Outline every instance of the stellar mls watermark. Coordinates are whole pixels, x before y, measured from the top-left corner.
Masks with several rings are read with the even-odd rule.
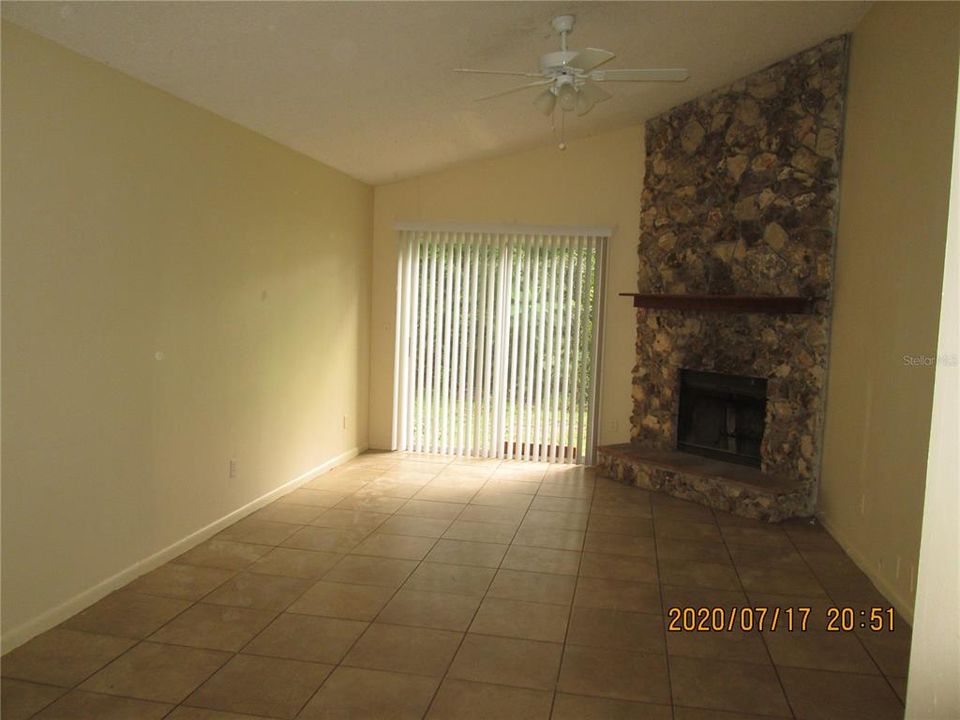
[[[903,365],[907,367],[944,367],[955,368],[960,366],[960,357],[956,354],[930,355],[921,354],[917,355],[903,354],[902,359]]]

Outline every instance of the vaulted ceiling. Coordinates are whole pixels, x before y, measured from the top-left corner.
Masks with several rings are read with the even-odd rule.
[[[473,99],[515,86],[517,78],[453,74],[454,67],[536,71],[538,55],[558,48],[549,21],[556,14],[574,13],[578,20],[569,45],[605,48],[618,54],[606,67],[688,67],[692,76],[683,84],[607,83],[614,97],[583,117],[569,116],[566,128],[568,140],[635,123],[830,37],[851,31],[869,6],[863,2],[80,2],[4,2],[2,17],[251,129],[369,183],[385,183],[465,161],[554,142],[550,121],[533,108],[531,90],[477,103]]]

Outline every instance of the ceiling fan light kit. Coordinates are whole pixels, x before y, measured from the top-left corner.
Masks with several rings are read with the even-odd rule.
[[[596,104],[609,100],[613,96],[598,86],[597,82],[682,82],[690,76],[686,69],[629,69],[601,70],[595,69],[615,58],[615,54],[609,51],[595,48],[572,50],[567,48],[567,37],[574,27],[575,19],[574,15],[561,15],[553,18],[551,25],[560,38],[561,49],[541,56],[539,60],[540,73],[456,68],[455,72],[506,75],[538,79],[519,86],[477,100],[485,100],[533,88],[544,88],[533,100],[534,107],[545,115],[552,116],[558,107],[561,112],[561,122],[564,113],[575,111],[581,116],[590,112]],[[560,149],[566,149],[562,134],[563,122],[561,123]]]
[[[537,109],[545,115],[549,116],[553,114],[556,104],[556,96],[551,89],[547,89],[538,94],[534,100],[534,104]]]
[[[574,110],[577,106],[578,100],[578,91],[573,82],[566,76],[557,79],[556,91],[558,104],[562,111],[567,112]]]

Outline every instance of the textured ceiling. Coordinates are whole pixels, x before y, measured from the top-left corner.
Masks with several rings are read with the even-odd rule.
[[[601,47],[618,53],[608,67],[689,67],[692,77],[683,84],[604,84],[616,96],[583,117],[569,116],[567,140],[638,122],[832,36],[852,30],[869,5],[861,2],[3,2],[2,17],[238,123],[369,183],[389,182],[464,161],[554,142],[549,120],[532,108],[532,90],[478,103],[472,99],[515,86],[517,78],[455,74],[451,67],[471,67],[534,71],[540,54],[557,48],[548,24],[553,15],[572,11],[578,20],[569,45]]]

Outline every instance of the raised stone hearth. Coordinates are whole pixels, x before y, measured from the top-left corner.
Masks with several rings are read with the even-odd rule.
[[[808,490],[803,483],[775,477],[756,469],[677,451],[647,450],[632,443],[600,447],[598,455],[598,467],[603,475],[643,489],[662,492],[681,499],[697,502],[715,509],[751,518],[774,522],[808,514]]]
[[[677,305],[638,308],[630,448],[600,450],[600,468],[617,478],[744,515],[775,520],[812,513],[818,479],[828,347],[848,39],[835,38],[647,121],[645,178],[641,204],[638,293],[698,296],[774,296],[807,299],[806,313],[756,312]],[[749,483],[699,458],[687,461],[677,451],[680,378],[681,370],[744,376],[767,382],[759,467]]]

